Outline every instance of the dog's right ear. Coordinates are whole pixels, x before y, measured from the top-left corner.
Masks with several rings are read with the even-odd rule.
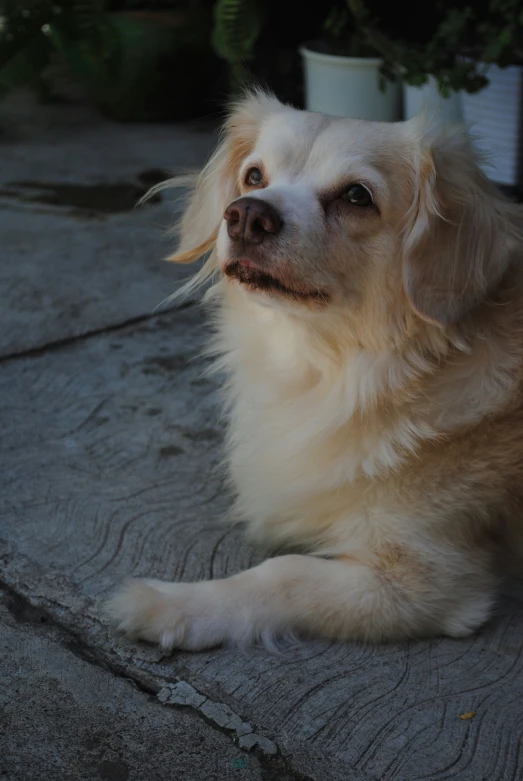
[[[520,207],[507,200],[486,177],[478,166],[477,155],[463,127],[431,127],[424,115],[409,121],[408,126],[414,134],[414,148],[419,149],[416,176],[416,195],[410,215],[411,223],[406,233],[403,269],[404,287],[413,309],[425,320],[444,327],[454,323],[486,299],[499,282],[521,249]]]
[[[180,223],[180,242],[177,252],[167,260],[180,263],[190,263],[197,260],[212,250],[216,241],[219,227],[225,210],[231,201],[240,196],[238,176],[241,163],[254,147],[262,120],[282,106],[276,98],[261,91],[252,91],[233,106],[222,130],[220,144],[195,181],[188,205]]]

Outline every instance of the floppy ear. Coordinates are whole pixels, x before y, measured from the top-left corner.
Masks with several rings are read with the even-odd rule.
[[[417,134],[420,152],[416,172],[416,197],[411,213],[404,246],[403,277],[405,290],[412,306],[423,319],[445,326],[455,322],[488,297],[508,268],[519,240],[517,223],[521,221],[521,209],[508,201],[484,175],[477,164],[475,154],[465,129],[458,127],[444,129],[432,134],[423,128],[423,119],[417,119],[411,126]]]
[[[224,211],[230,202],[240,195],[238,177],[241,162],[253,149],[262,119],[282,106],[276,98],[260,91],[253,91],[237,103],[232,109],[222,131],[220,144],[195,181],[188,205],[180,223],[180,242],[177,252],[167,260],[182,263],[189,263],[198,259],[211,250],[214,246]]]

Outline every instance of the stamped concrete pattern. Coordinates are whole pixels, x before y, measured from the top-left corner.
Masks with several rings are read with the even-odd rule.
[[[159,236],[175,210],[168,200],[150,204],[144,212],[110,210],[106,194],[125,200],[120,191],[101,188],[88,207],[77,204],[99,184],[141,183],[138,174],[202,162],[212,141],[212,130],[192,126],[128,127],[105,122],[81,107],[37,109],[20,96],[14,104],[0,107],[2,281],[0,391],[0,546],[2,609],[0,772],[9,779],[119,779],[230,778],[361,781],[516,781],[523,776],[523,585],[508,583],[494,619],[475,637],[465,640],[442,639],[376,647],[313,641],[272,656],[259,647],[245,653],[229,649],[167,656],[147,644],[133,645],[115,634],[100,612],[103,598],[123,577],[144,575],[185,581],[231,574],[260,560],[262,556],[226,518],[230,503],[220,470],[223,429],[218,402],[218,382],[203,375],[205,360],[197,357],[205,337],[202,313],[196,304],[153,311],[179,282],[181,271],[160,261],[169,245]],[[38,180],[39,190],[12,184]],[[40,203],[52,191],[53,205]],[[58,186],[74,182],[73,193]]]

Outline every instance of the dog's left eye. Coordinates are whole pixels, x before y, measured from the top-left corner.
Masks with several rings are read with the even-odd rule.
[[[344,192],[341,197],[350,204],[354,206],[363,207],[371,206],[373,203],[372,197],[368,189],[364,185],[358,184],[351,184]]]
[[[263,183],[263,175],[259,168],[253,167],[247,171],[244,180],[247,185],[253,186],[257,186]]]

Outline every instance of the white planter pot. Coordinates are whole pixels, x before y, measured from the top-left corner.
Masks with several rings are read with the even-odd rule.
[[[420,87],[416,87],[405,84],[403,88],[404,104],[404,118],[408,120],[420,113],[424,109],[437,113],[443,123],[450,122],[459,122],[463,120],[462,98],[460,93],[453,92],[449,97],[443,97],[440,93],[437,80],[430,76],[427,83]]]
[[[522,150],[523,128],[522,115],[523,66],[512,66],[502,69],[496,66],[491,66],[486,74],[489,80],[489,85],[479,92],[473,94],[463,93],[463,107],[464,117],[469,126],[478,148],[486,154],[488,160],[482,166],[484,171],[491,179],[500,184],[516,185],[522,182]]]
[[[379,87],[379,70],[382,60],[373,58],[353,58],[329,55],[313,51],[303,46],[300,50],[304,62],[306,97],[306,108],[311,111],[359,119],[379,121],[397,121],[400,117],[400,107],[401,89],[399,83],[388,82],[383,93]]]

